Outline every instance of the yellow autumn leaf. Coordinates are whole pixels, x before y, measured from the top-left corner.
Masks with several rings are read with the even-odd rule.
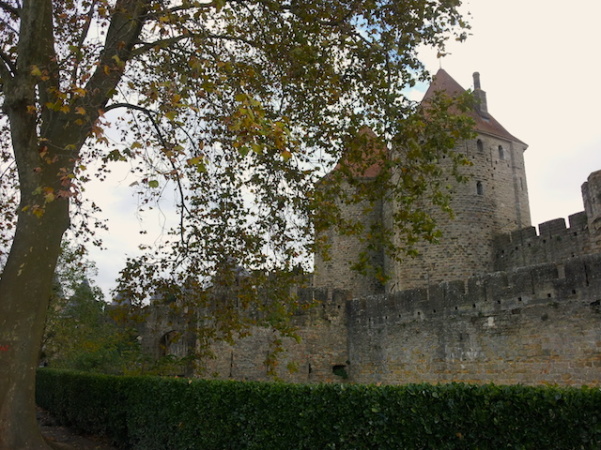
[[[59,111],[61,106],[61,104],[60,100],[56,102],[53,102],[55,103],[49,102],[45,103],[45,106],[49,109],[55,111]]]
[[[38,207],[40,206],[35,205],[33,208],[32,212],[36,217],[40,218],[43,216],[45,212],[44,208]]]
[[[124,64],[123,62],[118,55],[114,55],[112,58],[118,66],[124,66]]]

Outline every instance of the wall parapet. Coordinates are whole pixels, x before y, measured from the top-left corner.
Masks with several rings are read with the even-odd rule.
[[[497,314],[509,312],[534,304],[547,304],[552,305],[567,301],[585,302],[593,305],[601,299],[601,253],[570,258],[562,264],[549,263],[524,267],[509,271],[503,271],[472,277],[468,279],[445,282],[425,288],[408,290],[386,295],[376,295],[353,299],[347,302],[347,311],[349,320],[359,326],[372,327],[390,322],[395,324],[426,319],[434,315],[442,315],[446,316],[463,315],[467,312],[475,314]]]
[[[538,225],[538,235],[535,227],[526,227],[509,233],[496,236],[494,242],[494,266],[496,271],[504,271],[519,267],[553,262],[590,253],[591,249],[587,215],[585,210],[568,216],[569,228],[566,224],[564,217],[547,221]]]

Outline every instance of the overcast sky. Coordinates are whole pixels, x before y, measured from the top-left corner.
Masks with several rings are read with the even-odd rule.
[[[473,88],[472,73],[476,71],[480,73],[482,89],[487,92],[488,110],[509,132],[529,145],[525,154],[532,221],[534,225],[583,210],[580,187],[591,171],[601,170],[601,85],[599,81],[601,34],[599,23],[601,16],[601,0],[575,0],[568,2],[556,0],[465,0],[464,7],[471,13],[472,35],[465,43],[449,46],[450,55],[440,61],[431,54],[427,59],[427,67],[434,73],[440,65],[464,88]]]
[[[482,89],[487,92],[488,110],[509,132],[529,145],[526,155],[526,166],[533,225],[583,210],[580,187],[590,172],[601,169],[601,115],[598,111],[601,100],[601,84],[598,80],[599,55],[601,48],[599,21],[601,17],[601,0],[573,0],[569,2],[557,0],[464,0],[464,8],[471,13],[472,34],[465,43],[449,45],[450,55],[439,61],[432,52],[423,54],[428,68],[434,74],[440,65],[466,89],[472,87],[472,72],[480,72]],[[133,210],[130,190],[124,189],[131,181],[125,176],[126,170],[117,169],[117,186],[89,186],[94,193],[100,188],[104,194],[99,202],[105,211],[114,210],[122,213],[117,220],[112,218],[110,234],[103,236],[109,251],[91,253],[91,259],[95,260],[100,270],[97,282],[106,292],[114,286],[114,280],[124,264],[126,251],[134,252],[140,226]],[[147,217],[155,229],[143,237],[148,244],[159,238],[160,226],[168,224],[168,214]]]

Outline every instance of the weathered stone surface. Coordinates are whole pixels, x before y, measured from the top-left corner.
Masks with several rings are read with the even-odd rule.
[[[301,340],[284,339],[285,354],[280,356],[277,372],[281,379],[296,382],[318,382],[347,381],[365,383],[452,382],[601,385],[601,170],[590,175],[582,188],[584,211],[569,216],[569,228],[563,218],[547,221],[536,228],[531,225],[523,154],[527,146],[501,128],[502,133],[492,133],[483,121],[476,138],[456,147],[473,164],[465,169],[470,181],[462,185],[447,179],[453,193],[453,221],[430,205],[420,205],[435,217],[444,235],[439,244],[419,243],[420,257],[400,262],[375,254],[390,279],[384,287],[373,278],[353,273],[349,264],[364,247],[357,237],[329,235],[332,240],[331,259],[326,261],[316,257],[314,288],[297,290],[302,303],[318,300],[317,308],[294,316]],[[234,345],[219,344],[214,347],[216,358],[206,361],[204,376],[253,380],[267,379],[266,357],[276,336],[271,330],[257,329]],[[376,221],[389,222],[399,204],[378,205],[363,216],[364,205],[353,205],[345,214],[362,219],[366,231]],[[155,314],[148,320],[146,341],[152,347],[178,323]],[[449,159],[440,161],[441,167],[448,169]]]

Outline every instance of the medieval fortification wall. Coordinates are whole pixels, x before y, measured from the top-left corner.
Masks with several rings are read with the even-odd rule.
[[[601,171],[592,173],[582,188],[584,211],[569,216],[569,227],[563,218],[545,222],[536,229],[531,226],[523,155],[527,145],[507,132],[488,112],[485,94],[475,73],[474,88],[481,102],[474,114],[478,136],[473,140],[460,143],[458,149],[473,163],[466,169],[469,183],[452,185],[455,220],[450,220],[431,209],[444,235],[439,245],[423,243],[419,258],[398,262],[380,258],[390,281],[384,286],[351,271],[349,264],[362,246],[358,239],[332,234],[332,259],[325,261],[316,256],[314,288],[298,290],[301,298],[318,301],[318,306],[294,316],[301,340],[282,339],[285,353],[280,354],[276,370],[280,379],[296,382],[318,382],[345,381],[367,383],[449,382],[453,381],[536,384],[601,385]],[[232,345],[221,343],[213,347],[215,358],[206,360],[202,376],[254,380],[268,379],[266,361],[278,336],[268,329],[257,329]],[[377,220],[387,221],[398,205],[386,204],[362,216],[366,226]],[[452,94],[463,89],[442,70],[435,78],[430,90],[443,89]],[[148,342],[168,342],[173,328],[155,326]],[[360,216],[362,205],[356,205],[346,213]]]
[[[295,318],[301,341],[285,340],[286,353],[280,356],[278,374],[281,379],[296,382],[348,382],[394,384],[416,382],[443,382],[460,381],[476,383],[594,385],[601,384],[601,254],[571,257],[562,264],[549,263],[503,271],[391,294],[349,299],[349,292],[307,288],[300,295],[320,300],[320,306]],[[215,347],[217,358],[209,361],[205,376],[251,380],[267,380],[267,369],[264,363],[274,333],[261,328],[232,346],[221,343]]]
[[[497,270],[464,279],[432,284],[426,287],[354,298],[352,292],[329,288],[299,289],[301,299],[318,301],[317,307],[298,314],[294,320],[299,329],[300,341],[284,338],[285,353],[279,355],[277,372],[280,379],[295,382],[349,382],[372,383],[446,382],[457,381],[505,384],[532,384],[601,385],[601,253],[596,252],[594,233],[590,232],[587,211],[570,216],[568,228],[562,218],[539,224],[539,233],[533,226],[496,237],[494,245]],[[202,376],[249,380],[268,380],[266,361],[276,336],[271,330],[257,329],[234,345],[222,343],[214,346],[215,358],[206,360]],[[158,314],[153,321],[152,342],[164,342],[177,326],[177,322]]]
[[[441,382],[456,381],[535,384],[544,383],[575,384],[599,384],[601,380],[601,254],[570,258],[563,264],[543,264],[471,278],[467,280],[444,283],[429,288],[401,292],[395,295],[363,298],[350,301],[347,306],[349,350],[349,372],[353,380],[372,383]]]

